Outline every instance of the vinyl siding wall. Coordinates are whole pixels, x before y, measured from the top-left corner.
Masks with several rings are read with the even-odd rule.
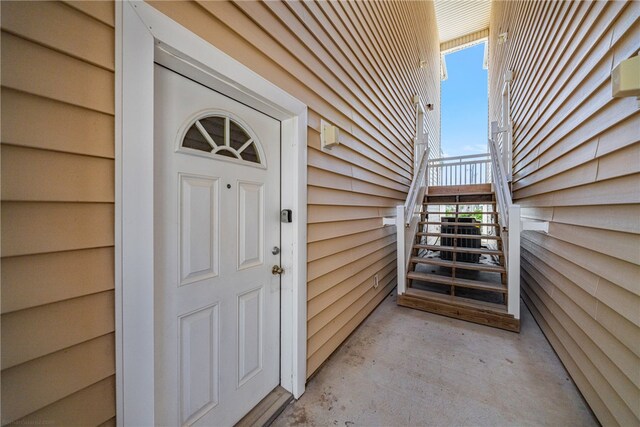
[[[73,425],[113,424],[115,415],[114,344],[114,232],[114,6],[107,2],[11,2],[1,1],[1,109],[1,179],[2,183],[1,228],[1,269],[2,425],[16,420],[20,424]]]
[[[490,118],[495,121],[500,115],[503,71],[513,69],[511,113],[514,130],[513,191],[515,201],[523,207],[523,216],[550,222],[549,233],[525,232],[522,237],[522,278],[523,298],[598,418],[603,425],[639,425],[640,416],[640,114],[635,98],[611,98],[610,71],[624,59],[631,57],[640,49],[640,2],[493,2],[490,43]],[[508,41],[498,46],[497,35],[508,31]]]
[[[114,235],[114,8],[110,2],[2,2],[2,422],[82,424],[114,423]],[[308,171],[309,375],[313,373],[395,285],[395,229],[381,226],[381,216],[393,214],[393,207],[404,199],[410,182],[415,121],[414,94],[437,106],[427,117],[430,137],[439,147],[439,55],[432,3],[331,3],[327,2],[289,3],[160,3],[153,5],[309,105]],[[325,118],[342,128],[342,145],[327,155],[319,150],[319,119]],[[373,276],[377,274],[381,285],[373,290]],[[419,68],[420,60],[427,60],[427,68]]]
[[[433,4],[429,2],[277,2],[206,2],[196,3],[152,2],[153,6],[308,105],[308,375],[313,374],[330,355],[396,285],[395,228],[382,226],[381,216],[394,214],[394,207],[404,200],[412,175],[412,139],[415,135],[415,110],[411,99],[418,93],[425,103],[435,103],[436,110],[427,114],[430,136],[439,144],[439,49]],[[324,118],[340,127],[342,145],[327,153],[320,151],[320,121]],[[374,290],[374,275],[378,275],[380,286]],[[427,60],[427,68],[419,68],[420,60]]]
[[[192,3],[152,2],[153,6],[307,104],[309,108],[308,151],[308,360],[307,375],[311,375],[396,285],[395,260],[395,228],[382,226],[381,216],[393,214],[393,208],[404,200],[411,180],[415,111],[411,101],[415,94],[439,107],[438,44],[432,3],[424,2],[214,2]],[[342,145],[327,153],[320,151],[320,118],[326,119],[340,127]],[[439,138],[438,112],[434,111],[428,118],[431,138]],[[420,60],[428,60],[428,68],[419,69]],[[380,280],[379,288],[373,288],[375,274]]]

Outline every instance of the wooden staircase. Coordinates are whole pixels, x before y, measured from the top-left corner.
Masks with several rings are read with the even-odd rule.
[[[409,263],[406,292],[398,297],[398,304],[451,317],[512,331],[519,331],[519,320],[507,313],[508,291],[502,241],[496,208],[496,200],[490,184],[429,187],[423,202],[423,208]]]

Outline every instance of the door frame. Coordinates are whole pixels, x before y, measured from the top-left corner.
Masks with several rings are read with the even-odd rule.
[[[154,425],[154,248],[153,200],[154,182],[153,137],[154,101],[154,61],[158,62],[221,93],[259,110],[281,121],[281,164],[294,166],[281,169],[281,209],[293,209],[293,222],[281,224],[281,263],[286,272],[281,276],[281,297],[280,384],[297,398],[304,392],[306,380],[306,303],[307,145],[307,106],[300,101],[149,5],[141,1],[116,2],[115,159],[115,237],[116,411],[118,425]]]

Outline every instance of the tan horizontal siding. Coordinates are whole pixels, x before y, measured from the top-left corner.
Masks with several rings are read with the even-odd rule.
[[[86,388],[76,392],[37,411],[27,416],[16,421],[14,425],[37,425],[42,424],[44,420],[56,420],[56,424],[61,425],[71,425],[94,426],[100,425],[107,421],[113,419],[113,408],[115,404],[115,376],[110,376]]]
[[[308,351],[309,357],[313,357],[313,354],[322,348],[327,341],[335,334],[335,330],[341,328],[353,318],[353,314],[358,312],[368,301],[362,297],[368,294],[372,297],[377,293],[372,287],[369,281],[364,281],[360,285],[338,300],[332,305],[330,310],[323,317],[324,312],[310,320],[309,324]],[[397,276],[393,271],[379,278],[379,287],[384,288],[391,285],[395,285]]]
[[[308,105],[308,236],[309,376],[313,373],[391,288],[395,272],[392,261],[395,254],[395,229],[383,227],[381,217],[394,214],[395,207],[405,199],[412,175],[412,141],[415,131],[414,95],[420,95],[424,102],[439,104],[439,75],[419,68],[420,60],[427,60],[432,70],[439,70],[439,48],[432,4],[417,2],[312,2],[218,2],[180,3],[152,2],[153,6],[301,100]],[[341,145],[326,153],[320,150],[320,119],[335,123],[341,130]],[[427,116],[434,143],[439,147],[438,113]],[[373,289],[373,277],[377,273],[381,282],[377,289]]]
[[[2,424],[99,425],[115,416],[114,281],[114,63],[114,8],[112,2],[1,2],[2,46],[1,188],[2,362]]]
[[[377,239],[382,239],[395,234],[395,230],[391,227],[385,227],[383,228],[377,228],[373,230],[344,236],[332,239],[327,239],[319,242],[309,243],[308,248],[308,261],[311,262],[344,251],[351,250],[358,246]]]
[[[395,249],[394,245],[388,245],[368,254],[367,255],[340,267],[334,270],[328,275],[323,275],[309,282],[308,289],[308,295],[310,299],[340,284],[345,281],[350,280],[349,286],[354,284],[354,277],[366,270],[370,266],[374,265],[381,269],[385,264],[383,260],[395,256]]]
[[[372,290],[367,291],[364,299],[365,305],[360,308],[360,305],[350,307],[335,318],[335,322],[330,326],[334,329],[340,327],[332,336],[325,341],[322,347],[309,356],[307,364],[307,370],[308,376],[312,375],[322,364],[339,346],[353,331],[393,289],[397,283],[395,277],[386,287],[374,294]],[[367,301],[366,297],[373,295],[372,298]]]
[[[577,226],[570,224],[562,224],[555,222],[550,225],[550,230],[549,234],[558,239],[575,244],[583,248],[585,248],[635,264],[640,264],[640,253],[637,249],[640,245],[640,235],[636,235],[623,232]]]
[[[97,202],[114,202],[114,163],[112,159],[73,154],[54,152],[44,150],[12,146],[4,144],[0,153],[2,160],[2,194],[3,200],[12,201],[34,201]]]
[[[336,252],[326,257],[311,261],[311,259],[308,264],[308,280],[311,281],[323,275],[327,274],[356,260],[379,249],[383,248],[395,242],[395,235],[389,235],[375,240],[371,240],[366,243],[359,246],[355,246],[347,250],[340,252]]]
[[[395,208],[389,208],[363,207],[357,206],[336,206],[308,205],[308,223],[321,223],[369,218],[378,218],[379,222],[381,217],[395,214]]]
[[[309,204],[318,205],[358,206],[391,208],[397,206],[401,200],[394,198],[385,197],[369,194],[364,194],[352,191],[341,190],[337,190],[314,186],[310,184],[308,187],[307,200]]]
[[[309,166],[307,170],[308,172],[308,183],[315,186],[327,188],[343,190],[372,195],[378,195],[391,198],[398,200],[404,199],[406,193],[384,187],[384,186],[376,183],[371,179],[356,179],[329,171]]]
[[[525,217],[549,221],[549,233],[525,232],[522,236],[522,273],[523,297],[598,418],[603,425],[637,425],[640,421],[640,258],[640,116],[635,98],[611,98],[610,71],[623,60],[637,53],[640,42],[640,4],[635,2],[535,2],[514,1],[493,3],[490,42],[490,119],[499,118],[503,73],[507,68],[513,71],[511,114],[514,130],[513,194]],[[497,34],[508,30],[508,43],[497,45]]]
[[[3,315],[2,320],[2,341],[3,345],[2,360],[2,370],[6,369],[36,358],[67,348],[73,345],[114,331],[114,298],[113,291],[107,291],[37,307],[29,310],[23,310]],[[41,325],[48,325],[44,329]]]
[[[328,157],[320,150],[315,148],[309,147],[308,154],[308,166],[313,167],[345,176],[350,176],[363,181],[371,182],[375,182],[384,187],[402,192],[406,192],[410,183],[408,179],[399,179],[389,170],[385,168],[380,168],[379,163],[371,162],[372,169],[361,164],[361,161],[367,161],[368,158],[358,153],[345,151],[340,157]],[[346,155],[354,153],[360,155],[346,160]],[[379,169],[375,170],[376,166]]]
[[[2,87],[1,97],[3,122],[2,137],[3,143],[19,146],[109,158],[114,158],[114,145],[115,136],[113,115],[101,113],[73,105]],[[26,122],[30,126],[23,126]]]
[[[65,0],[64,3],[94,18],[99,21],[104,23],[112,27],[115,27],[115,17],[113,5],[113,2],[109,0],[96,0],[92,1],[80,0]]]
[[[353,289],[347,286],[338,286],[334,287],[328,292],[323,293],[313,301],[309,308],[309,328],[308,333],[311,338],[334,318],[336,312],[340,312],[347,308],[363,294],[371,288],[371,284],[377,275],[379,286],[384,286],[388,284],[395,275],[394,269],[396,265],[392,259],[382,270],[377,271],[375,275],[370,275],[363,280]]]
[[[380,228],[381,221],[378,217],[370,218],[342,221],[336,221],[317,223],[310,223],[307,227],[307,237],[309,243],[332,239],[333,238],[340,237]]]
[[[2,371],[3,416],[5,420],[15,420],[45,407],[89,386],[113,375],[115,371],[114,356],[115,352],[114,334],[111,333],[74,346]]]
[[[332,154],[340,158],[344,158],[351,161],[356,164],[355,159],[365,162],[364,165],[369,165],[371,169],[387,176],[395,177],[397,174],[401,180],[402,176],[410,183],[410,175],[409,166],[403,164],[401,168],[398,161],[393,163],[388,161],[393,150],[388,150],[376,149],[363,141],[371,137],[361,132],[357,129],[352,129],[352,135],[344,132],[340,135],[340,146],[332,148]],[[312,109],[309,111],[308,120],[309,131],[308,138],[308,145],[313,148],[320,149],[320,125],[321,113]]]
[[[2,256],[13,256],[111,246],[114,244],[114,208],[112,203],[80,203],[38,202],[2,202]]]
[[[47,253],[43,254],[12,257],[4,257],[1,261],[1,279],[3,284],[2,305],[2,313],[6,313],[69,299],[113,289],[114,285],[114,252],[111,246],[101,248]]]
[[[2,64],[2,74],[3,86],[9,88],[101,112],[110,114],[114,114],[114,73],[84,61],[27,40],[3,31],[2,38],[2,51],[4,56],[15,59]],[[65,73],[54,73],[50,70],[65,70]]]
[[[14,34],[48,48],[62,52],[66,55],[75,57],[84,61],[104,68],[113,71],[115,67],[115,56],[113,38],[113,28],[74,8],[61,2],[45,2],[38,4],[31,2],[24,4],[9,2],[3,9],[5,17],[2,21],[3,30]],[[64,28],[59,27],[61,22],[74,23]],[[36,21],[40,25],[31,25]]]
[[[522,298],[529,308],[557,353],[576,384],[594,412],[598,415],[599,421],[604,425],[617,425],[616,421],[606,406],[597,390],[598,384],[591,381],[591,375],[583,370],[585,366],[594,367],[586,359],[584,354],[569,334],[550,313],[534,292],[528,292],[528,284],[525,279],[521,279],[521,284],[523,291]]]

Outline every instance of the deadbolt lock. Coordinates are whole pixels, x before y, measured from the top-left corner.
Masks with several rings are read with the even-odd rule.
[[[277,265],[274,265],[272,268],[272,274],[275,275],[279,275],[283,273],[284,271],[285,270],[281,267]]]

